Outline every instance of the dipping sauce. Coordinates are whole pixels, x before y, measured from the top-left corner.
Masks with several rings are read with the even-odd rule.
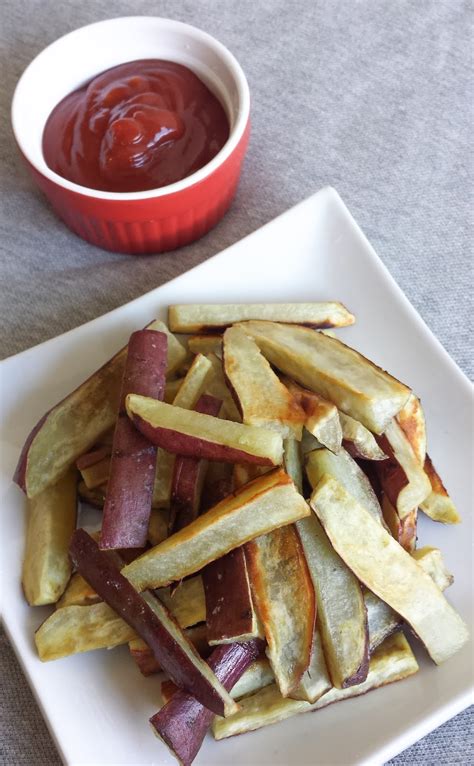
[[[121,193],[148,190],[165,186],[185,178],[205,165],[219,152],[229,137],[229,123],[222,105],[204,83],[188,67],[168,61],[150,59],[125,63],[101,73],[86,85],[66,96],[53,110],[46,123],[43,135],[43,153],[47,165],[62,177],[88,188]]]

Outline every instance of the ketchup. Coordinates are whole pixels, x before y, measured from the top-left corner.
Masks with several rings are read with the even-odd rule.
[[[68,180],[89,188],[113,192],[133,192],[158,188],[183,179],[207,164],[220,150],[229,137],[229,122],[219,101],[197,76],[185,66],[167,61],[150,59],[131,62],[110,69],[100,74],[84,86],[65,97],[50,114],[43,133],[43,152],[46,163],[54,171]]]

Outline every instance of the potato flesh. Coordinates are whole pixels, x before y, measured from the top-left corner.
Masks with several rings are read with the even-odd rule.
[[[390,500],[395,507],[401,519],[412,512],[428,497],[431,488],[429,480],[422,467],[418,462],[408,438],[396,419],[392,419],[380,441],[382,448],[389,454],[388,471],[384,462],[377,464],[377,468],[382,486]],[[388,450],[384,445],[388,443]]]
[[[303,494],[303,466],[302,461],[301,446],[300,442],[295,439],[290,437],[284,441],[284,467],[286,472],[291,478],[300,494]]]
[[[446,660],[459,650],[468,641],[468,630],[462,619],[450,605],[429,576],[419,565],[362,506],[357,503],[338,482],[329,476],[324,476],[311,496],[311,506],[321,521],[334,548],[358,578],[362,582],[406,620],[424,644],[433,660],[438,664]]]
[[[69,542],[76,525],[77,503],[77,470],[73,467],[53,485],[46,488],[34,498],[28,501],[28,514],[26,544],[22,572],[22,584],[25,597],[31,606],[55,603],[66,589],[71,573],[71,566],[68,553]]]
[[[454,582],[454,577],[448,570],[444,562],[441,551],[437,548],[429,546],[425,546],[413,552],[412,556],[430,577],[442,592]]]
[[[192,353],[196,354],[200,353],[206,355],[212,353],[220,357],[222,356],[222,335],[196,335],[188,338],[188,348]]]
[[[272,428],[281,432],[284,437],[291,435],[300,440],[302,432],[302,425],[305,420],[305,413],[288,390],[281,382],[261,353],[256,343],[237,327],[230,327],[223,335],[223,355],[225,376],[239,402],[244,424]]]
[[[419,398],[412,393],[407,402],[397,415],[396,420],[406,435],[411,445],[418,462],[423,466],[426,455],[426,445],[427,441],[425,416]]]
[[[308,453],[306,460],[306,473],[311,486],[315,488],[323,475],[328,474],[332,476],[342,484],[351,495],[367,509],[376,520],[382,523],[382,511],[374,491],[366,475],[350,455],[343,449],[336,455],[326,449],[319,449]]]
[[[309,508],[287,475],[282,470],[276,470],[248,484],[237,493],[225,499],[187,526],[125,567],[123,573],[138,590],[163,586],[192,574],[207,564],[255,537],[309,515]]]
[[[368,648],[367,615],[360,585],[356,578],[333,549],[315,514],[296,523],[315,591],[317,607],[317,623],[332,684],[340,688],[358,683],[366,677],[368,664]]]
[[[95,591],[77,571],[72,576],[63,594],[56,605],[57,609],[63,608],[74,605],[79,606],[84,606],[100,602],[102,600]]]
[[[215,739],[221,739],[261,728],[284,720],[297,714],[321,709],[332,703],[363,694],[371,690],[408,677],[417,672],[418,664],[403,633],[399,633],[387,638],[371,658],[369,672],[366,680],[361,684],[344,689],[333,688],[326,692],[314,704],[282,697],[277,686],[273,683],[255,694],[239,700],[240,710],[234,715],[225,719],[215,717],[212,729]]]
[[[272,364],[299,383],[334,403],[339,409],[362,423],[376,433],[382,433],[390,421],[404,405],[411,390],[353,349],[336,339],[303,327],[283,325],[271,322],[248,322],[241,325],[243,330],[255,340],[263,353]]]
[[[263,624],[268,646],[266,652],[282,695],[287,697],[297,687],[310,662],[315,616],[315,603],[314,590],[300,541],[294,527],[288,526],[273,531],[248,543],[246,547],[246,555],[251,585],[257,611]]]
[[[171,612],[181,627],[190,627],[206,620],[206,615],[205,596],[201,575],[197,575],[183,581],[177,589],[171,594],[170,588],[163,588],[158,590],[157,594],[160,599]]]
[[[245,454],[263,464],[279,465],[282,461],[282,436],[270,430],[219,419],[209,415],[187,410],[152,399],[136,395],[129,395],[126,400],[127,412],[133,422],[142,421],[152,430],[180,433],[183,439],[188,438],[190,444],[192,438],[210,446],[209,451],[220,448],[235,451],[237,457],[230,462],[236,462],[239,454],[244,460]],[[216,454],[202,455],[213,459],[223,459],[217,451]],[[173,438],[169,435],[170,443]],[[180,454],[184,454],[180,447]]]
[[[87,606],[68,606],[57,610],[40,626],[35,635],[35,641],[40,659],[46,661],[57,659],[74,654],[96,649],[109,648],[123,644],[137,637],[135,631],[116,614],[107,604],[101,602]]]
[[[331,688],[331,682],[328,671],[319,630],[315,627],[312,644],[311,659],[308,668],[303,675],[299,684],[291,693],[291,698],[306,701],[312,703],[318,699]]]
[[[455,524],[460,523],[461,519],[457,510],[433,464],[429,456],[425,455],[424,470],[430,482],[431,488],[431,492],[420,504],[420,509],[433,520],[448,524]]]
[[[341,447],[342,439],[342,429],[339,414],[336,406],[319,395],[312,391],[303,388],[284,376],[283,381],[285,385],[304,411],[305,415],[304,422],[305,428],[322,444],[332,451],[337,453]]]
[[[273,671],[269,662],[266,658],[262,658],[255,661],[244,673],[236,683],[230,692],[233,699],[238,700],[243,697],[252,694],[257,691],[274,682],[275,679]]]
[[[214,353],[209,353],[206,358],[211,362],[213,374],[206,384],[205,393],[214,396],[223,401],[223,411],[221,414],[225,419],[240,423],[242,420],[241,415],[237,407],[225,380],[222,361]]]
[[[22,453],[16,475],[16,480],[30,498],[38,494],[47,486],[54,483],[78,458],[92,448],[102,435],[114,425],[118,410],[121,386],[127,351],[125,347],[89,378],[48,412],[29,436]],[[186,356],[186,351],[163,323],[156,319],[146,328],[167,333],[169,346],[167,374],[171,374],[182,362]]]
[[[373,434],[361,423],[343,412],[339,412],[339,416],[342,429],[343,441],[345,448],[350,452],[351,456],[369,460],[382,460],[387,457],[378,444]]]
[[[355,320],[354,316],[339,302],[318,302],[317,303],[269,304],[201,304],[176,305],[170,306],[168,316],[170,328],[173,332],[188,333],[198,333],[203,330],[221,329],[235,323],[250,320],[263,320],[304,325],[315,327],[341,327],[353,324]]]

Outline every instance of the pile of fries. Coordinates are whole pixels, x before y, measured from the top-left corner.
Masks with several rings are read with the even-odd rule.
[[[28,496],[28,527],[22,582],[29,605],[56,604],[56,609],[35,632],[38,655],[44,661],[128,643],[132,658],[145,676],[163,671],[168,677],[161,685],[164,706],[150,717],[153,728],[182,764],[192,764],[209,727],[217,740],[253,730],[411,676],[419,667],[402,629],[410,629],[437,664],[448,659],[468,641],[468,629],[442,593],[452,582],[437,548],[417,548],[417,517],[419,509],[439,523],[458,523],[458,514],[426,451],[426,428],[421,402],[409,388],[336,338],[335,329],[353,324],[354,316],[339,302],[304,304],[180,305],[169,307],[169,327],[159,320],[132,334],[128,346],[43,417],[27,438],[14,479]],[[101,510],[100,530],[92,534],[76,528],[78,500]]]

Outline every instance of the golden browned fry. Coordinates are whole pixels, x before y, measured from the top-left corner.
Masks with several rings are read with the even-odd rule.
[[[343,439],[343,445],[352,457],[369,460],[383,460],[387,457],[378,444],[373,434],[361,423],[343,412],[339,412],[339,416],[342,429]]]
[[[168,587],[159,589],[157,592],[159,598],[172,613],[182,628],[193,626],[206,620],[206,610],[204,590],[202,580],[200,574],[185,580],[181,583],[179,587],[172,592]]]
[[[247,304],[199,304],[177,305],[170,306],[168,316],[170,328],[173,332],[190,333],[197,333],[210,330],[219,331],[237,322],[248,320],[264,320],[303,325],[319,328],[341,327],[353,324],[355,320],[354,316],[339,302],[319,302],[315,303]]]
[[[357,579],[334,550],[316,516],[312,515],[296,523],[315,591],[317,607],[317,625],[320,633],[329,674],[333,685],[342,688],[360,683],[365,679],[368,671],[368,635],[366,610],[360,585]]]
[[[194,335],[188,339],[188,347],[191,352],[195,354],[200,353],[206,355],[212,353],[219,357],[222,357],[222,335]]]
[[[385,640],[371,658],[368,676],[363,683],[344,689],[333,688],[321,696],[314,704],[282,697],[277,685],[271,684],[254,694],[239,700],[240,709],[237,713],[226,719],[215,717],[212,729],[215,739],[221,739],[261,728],[279,722],[297,714],[321,709],[332,703],[355,697],[382,686],[408,677],[417,672],[418,665],[411,649],[403,633],[399,632]]]
[[[141,556],[124,568],[123,573],[138,590],[160,587],[181,579],[200,570],[207,564],[255,537],[309,515],[309,509],[305,501],[297,492],[291,479],[281,470],[275,470],[246,485],[238,492],[226,498],[190,524]]]
[[[305,413],[304,425],[308,432],[312,434],[320,443],[332,451],[337,453],[341,447],[342,439],[342,431],[339,413],[335,405],[314,392],[303,388],[284,376],[283,381],[292,395],[299,404]]]
[[[352,496],[366,508],[374,518],[382,522],[382,512],[377,498],[368,478],[352,457],[343,449],[336,455],[326,449],[317,449],[308,453],[306,457],[306,474],[311,485],[314,489],[324,474],[329,474],[340,482]]]
[[[287,325],[270,322],[253,322],[242,323],[242,329],[256,341],[263,353],[272,364],[302,385],[332,402],[342,411],[363,423],[368,429],[381,434],[390,421],[404,405],[411,390],[353,349],[336,339],[304,327]]]
[[[49,486],[34,498],[28,501],[28,515],[26,544],[22,572],[22,584],[25,597],[30,605],[42,605],[55,603],[65,590],[71,574],[71,566],[68,553],[69,542],[76,525],[77,499],[76,485],[77,481],[77,470],[73,467],[53,485]]]
[[[299,684],[289,695],[292,699],[302,700],[313,703],[329,690],[332,686],[328,671],[319,630],[316,625],[313,636],[311,656],[311,660],[308,668],[303,675]]]
[[[412,393],[404,406],[396,416],[397,421],[405,433],[411,445],[417,459],[421,466],[424,464],[426,455],[426,443],[427,443],[425,418],[420,399]]]
[[[467,642],[469,635],[466,625],[429,576],[422,568],[360,504],[332,477],[324,476],[311,496],[311,506],[321,521],[334,548],[362,583],[388,604],[407,621],[425,646],[433,660],[438,664],[450,658]]]
[[[298,686],[310,663],[316,609],[313,586],[299,538],[293,526],[286,526],[252,540],[246,546],[246,554],[252,591],[258,613],[263,624],[268,645],[267,654],[282,695],[289,696]]]
[[[418,461],[408,438],[405,432],[394,417],[387,427],[384,434],[378,438],[379,443],[383,450],[388,455],[388,460],[376,462],[374,466],[382,488],[401,519],[410,514],[428,497],[430,490],[430,483],[421,465]]]
[[[225,379],[222,360],[215,353],[209,353],[206,358],[211,362],[213,373],[206,386],[205,393],[223,401],[223,405],[222,418],[236,422],[242,422],[241,415],[239,411],[228,386]]]
[[[45,662],[78,653],[101,648],[109,648],[125,643],[137,637],[135,631],[124,621],[104,602],[84,606],[73,605],[58,609],[43,622],[36,632],[35,641],[40,659]]]
[[[79,606],[84,606],[100,602],[102,600],[95,591],[77,571],[72,576],[62,596],[55,606],[59,609],[74,605]]]
[[[397,540],[402,547],[409,552],[413,552],[416,548],[417,534],[417,507],[407,514],[401,519],[397,510],[384,492],[382,499],[382,511],[384,520],[394,539]]]
[[[231,327],[224,332],[223,345],[223,358],[224,370],[227,382],[239,404],[243,423],[248,425],[268,427],[277,430],[285,437],[292,435],[301,440],[302,426],[306,419],[305,412],[292,394],[273,371],[269,363],[261,353],[256,343],[237,327]]]
[[[424,465],[424,470],[429,480],[431,487],[431,491],[427,497],[420,503],[420,509],[433,520],[448,524],[455,524],[460,523],[461,519],[457,510],[429,456],[427,454]]]

